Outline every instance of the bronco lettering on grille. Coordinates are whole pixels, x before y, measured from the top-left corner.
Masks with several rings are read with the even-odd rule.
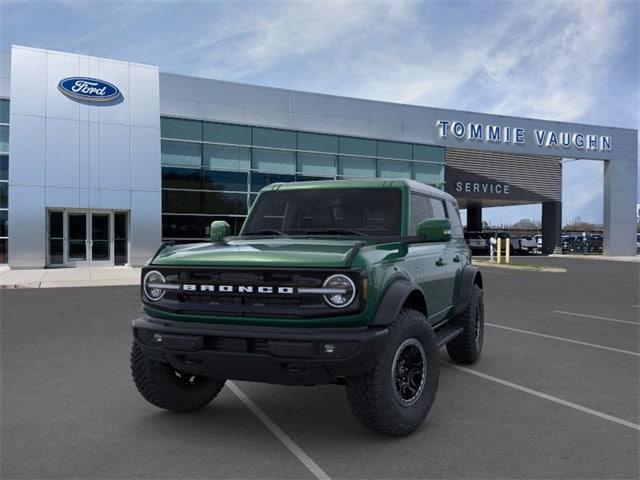
[[[295,294],[295,288],[287,286],[274,287],[270,286],[233,285],[192,284],[182,284],[182,291],[193,292],[209,292],[230,293],[247,293],[270,294]]]

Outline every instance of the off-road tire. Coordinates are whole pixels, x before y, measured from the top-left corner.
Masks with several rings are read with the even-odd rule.
[[[139,346],[133,341],[131,356],[131,371],[134,382],[141,395],[149,402],[157,407],[178,413],[188,413],[200,410],[209,404],[218,394],[224,386],[225,381],[206,377],[196,377],[178,372],[167,363],[157,361],[145,356]],[[193,383],[188,383],[191,378],[198,381]]]
[[[384,349],[371,371],[363,375],[346,378],[346,389],[352,412],[362,425],[377,432],[392,436],[402,436],[410,434],[422,424],[433,404],[439,381],[439,355],[434,333],[423,314],[413,309],[403,309],[390,327],[390,334]],[[416,340],[422,346],[426,367],[423,386],[410,405],[403,405],[399,399],[394,378],[394,360],[400,352],[399,347],[412,339]]]
[[[474,284],[471,291],[468,304],[464,311],[454,319],[454,324],[463,328],[463,332],[452,340],[446,344],[448,353],[452,360],[458,363],[469,364],[475,363],[479,357],[481,353],[483,345],[484,329],[484,316],[483,291],[478,285]]]

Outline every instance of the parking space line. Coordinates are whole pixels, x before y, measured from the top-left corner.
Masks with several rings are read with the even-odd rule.
[[[640,431],[640,425],[628,421],[575,403],[522,386],[497,377],[480,372],[476,370],[447,362],[443,362],[448,366],[482,378],[546,400],[586,413],[593,416],[601,418],[620,425]]]
[[[318,480],[331,480],[329,476],[283,431],[233,382],[227,380],[226,385],[247,408],[258,417],[258,418],[281,442]]]
[[[562,314],[572,316],[588,318],[601,320],[619,323],[635,325],[636,326],[640,326],[639,322],[628,321],[593,315],[577,313],[573,312],[563,311],[554,310],[554,313]]]
[[[496,328],[526,334],[557,340],[580,345],[621,353],[640,357],[640,353],[631,351],[614,348],[580,341],[569,339],[564,337],[560,337],[524,330],[514,328],[490,323],[485,323],[485,325]]]

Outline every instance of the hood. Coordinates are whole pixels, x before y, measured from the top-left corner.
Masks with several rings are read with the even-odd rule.
[[[152,264],[157,265],[242,267],[281,267],[342,268],[349,267],[356,249],[362,242],[358,240],[350,239],[288,238],[266,238],[246,240],[232,240],[225,244],[203,243],[197,244],[179,245],[165,248],[153,259]]]

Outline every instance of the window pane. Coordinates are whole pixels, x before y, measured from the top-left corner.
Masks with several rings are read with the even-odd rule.
[[[340,153],[373,157],[377,156],[377,148],[375,140],[370,140],[347,137],[340,137],[339,144]]]
[[[413,168],[414,175],[414,179],[423,183],[435,185],[444,181],[443,175],[444,171],[444,165],[424,163],[414,163]]]
[[[339,159],[339,175],[348,178],[376,178],[376,160],[371,158],[351,157],[345,157],[341,156]]]
[[[385,160],[378,160],[378,176],[381,178],[397,179],[398,178],[411,178],[411,163],[409,162]]]
[[[229,170],[248,170],[250,166],[250,148],[232,146],[204,145],[203,149],[204,163],[205,167]]]
[[[220,193],[215,192],[203,192],[203,213],[212,214],[247,214],[247,199],[246,194]]]
[[[174,191],[170,190],[162,190],[162,211],[170,213],[202,213],[201,198],[201,192]]]
[[[411,160],[412,156],[412,148],[411,144],[396,142],[378,141],[378,156],[380,157],[395,158]]]
[[[201,217],[162,215],[162,234],[164,238],[193,238],[200,239],[206,237],[205,228],[209,226],[212,221],[216,219],[215,217]]]
[[[251,145],[251,128],[245,126],[206,122],[203,125],[203,137],[204,141],[222,143],[244,145]]]
[[[0,237],[7,237],[8,235],[8,213],[5,209],[4,211],[0,211]]]
[[[162,117],[161,120],[161,135],[163,138],[167,138],[191,140],[202,141],[202,122],[198,121],[169,118]]]
[[[49,242],[49,265],[63,265],[63,239],[51,239]]]
[[[247,191],[247,173],[243,172],[228,172],[213,170],[203,170],[203,188],[209,190],[243,191]]]
[[[9,152],[9,127],[7,126],[0,126],[0,152],[7,153]]]
[[[432,214],[432,218],[448,218],[445,210],[444,201],[437,199],[430,198],[431,208]]]
[[[198,168],[186,168],[164,167],[162,169],[162,188],[169,188],[202,189],[202,170]]]
[[[298,135],[298,150],[307,150],[320,152],[335,153],[339,153],[339,137],[335,136],[306,133],[300,132]]]
[[[201,145],[199,144],[167,141],[162,141],[161,150],[162,164],[165,165],[192,166],[201,166]]]
[[[420,195],[412,194],[411,197],[410,220],[410,234],[416,234],[418,224],[429,217],[429,201],[427,197]]]
[[[275,183],[287,182],[291,182],[295,180],[295,176],[293,175],[269,174],[265,173],[251,172],[251,192],[257,192],[266,186]]]
[[[8,183],[4,182],[0,182],[0,208],[8,208]]]
[[[0,180],[8,180],[8,162],[9,160],[7,155],[0,155]]]
[[[445,159],[445,149],[441,147],[413,144],[413,159],[415,160],[430,161],[435,162],[444,163]]]
[[[63,212],[57,211],[49,211],[49,237],[54,238],[63,239]]]
[[[451,222],[452,238],[464,238],[464,233],[460,218],[459,210],[456,208],[452,202],[447,201],[446,204],[448,212],[448,216]]]
[[[297,171],[306,175],[314,175],[334,177],[336,173],[336,155],[328,155],[308,153],[298,153],[298,158],[297,156],[298,164]]]
[[[8,262],[8,241],[5,239],[0,239],[0,264],[3,264]]]
[[[295,152],[275,150],[254,149],[253,151],[252,168],[266,172],[279,173],[295,173]]]
[[[252,128],[253,138],[253,145],[278,148],[296,149],[297,145],[296,132],[286,130],[282,130],[265,128]]]
[[[0,99],[0,123],[9,123],[10,114],[9,101],[9,100],[4,99]]]

